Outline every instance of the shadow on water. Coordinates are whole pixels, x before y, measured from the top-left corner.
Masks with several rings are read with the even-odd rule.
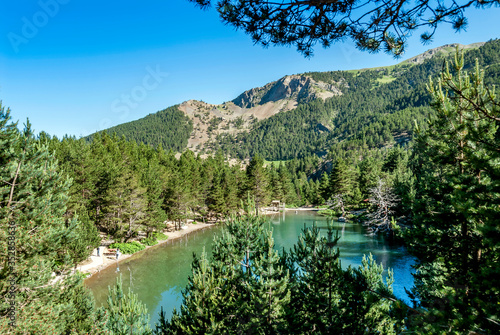
[[[152,324],[158,319],[158,315],[162,305],[169,318],[174,307],[179,308],[182,298],[181,293],[187,283],[188,277],[191,273],[191,265],[193,252],[200,255],[204,247],[207,253],[211,254],[213,237],[220,232],[220,227],[215,227],[195,232],[181,239],[171,241],[139,253],[128,259],[119,263],[119,272],[116,266],[109,267],[86,280],[86,285],[90,287],[99,306],[105,304],[109,285],[113,285],[121,273],[125,291],[130,287],[146,305],[151,314]],[[335,222],[334,227],[338,232],[340,239],[337,245],[340,251],[341,262],[344,268],[350,265],[354,267],[361,265],[362,256],[372,253],[376,261],[383,264],[385,270],[391,268],[394,272],[395,283],[393,285],[394,293],[405,301],[410,302],[403,288],[409,289],[413,284],[413,279],[411,275],[411,266],[415,261],[401,245],[390,243],[382,236],[367,236],[365,227],[359,224],[350,222],[346,223]],[[326,218],[318,215],[313,212],[290,211],[270,216],[269,227],[273,229],[276,249],[281,250],[288,250],[298,241],[298,237],[305,225],[309,227],[314,224],[326,226]]]

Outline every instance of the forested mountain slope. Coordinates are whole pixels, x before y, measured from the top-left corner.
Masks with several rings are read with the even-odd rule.
[[[455,45],[445,45],[393,66],[349,71],[315,72],[287,76],[261,87],[246,91],[232,101],[217,105],[191,100],[136,121],[114,127],[107,130],[153,146],[160,144],[165,148],[180,151],[188,148],[196,152],[206,153],[221,151],[229,156],[245,159],[258,154],[269,160],[283,160],[315,154],[322,155],[335,146],[375,148],[389,146],[410,140],[416,122],[425,127],[424,119],[429,112],[429,96],[426,90],[428,79],[442,70],[444,59],[452,57]],[[472,64],[477,57],[480,65],[486,69],[487,84],[498,83],[500,78],[500,40],[459,47],[466,49],[465,64]]]
[[[108,134],[116,133],[120,137],[124,136],[128,139],[137,141],[139,144],[141,142],[155,146],[161,145],[166,148],[181,152],[186,148],[190,135],[193,130],[193,123],[185,114],[178,109],[178,106],[172,106],[138,120],[126,123],[107,129]]]
[[[315,72],[303,74],[319,82],[332,83],[344,82],[343,94],[323,100],[318,99],[299,105],[296,109],[276,115],[258,123],[247,133],[242,133],[237,136],[225,135],[219,136],[219,141],[214,143],[213,149],[220,148],[228,154],[236,154],[241,158],[250,157],[258,153],[269,160],[285,160],[295,157],[302,157],[314,153],[322,154],[337,144],[348,141],[351,146],[372,148],[385,146],[411,138],[415,122],[422,123],[430,110],[428,106],[430,100],[426,87],[430,76],[434,76],[443,68],[443,58],[450,57],[444,52],[417,63],[404,62],[396,66],[354,71]],[[500,61],[500,41],[492,41],[479,48],[468,50],[465,55],[465,64],[473,64],[476,57],[481,66],[485,67],[489,85],[498,81]]]

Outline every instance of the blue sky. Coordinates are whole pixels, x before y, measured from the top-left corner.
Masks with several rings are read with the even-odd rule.
[[[21,0],[17,1],[1,1],[0,7],[0,100],[12,110],[12,118],[23,124],[28,117],[36,131],[42,130],[59,137],[67,134],[79,137],[114,125],[138,119],[162,109],[189,99],[197,99],[212,103],[221,103],[232,99],[245,90],[276,80],[285,75],[313,71],[345,70],[394,64],[400,62],[385,53],[371,54],[358,51],[350,41],[324,49],[316,46],[314,58],[306,59],[290,47],[263,47],[253,44],[248,36],[222,23],[214,10],[201,11],[186,0],[126,0],[118,1],[74,0]],[[450,43],[468,44],[500,37],[500,8],[484,10],[468,9],[469,26],[466,32],[456,33],[446,26],[440,27],[432,44],[422,46],[417,35],[411,39],[404,60],[430,48]]]

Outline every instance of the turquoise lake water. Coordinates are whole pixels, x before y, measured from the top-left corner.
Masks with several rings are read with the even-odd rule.
[[[163,244],[139,253],[119,263],[119,266],[110,266],[86,280],[86,284],[92,291],[99,307],[105,303],[108,291],[108,286],[115,283],[117,278],[121,273],[126,293],[129,286],[146,305],[151,316],[152,323],[157,320],[161,305],[169,317],[174,307],[178,309],[182,301],[181,292],[187,284],[193,253],[200,254],[204,248],[210,254],[214,236],[220,232],[220,227],[213,227],[196,232],[177,240],[169,241]],[[397,297],[410,302],[403,288],[410,289],[414,283],[411,274],[414,258],[409,255],[403,246],[390,243],[382,236],[367,236],[365,227],[360,224],[351,222],[345,223],[334,222],[334,227],[338,232],[340,239],[337,246],[340,251],[340,256],[343,267],[361,265],[362,256],[371,253],[376,261],[383,264],[385,270],[391,268],[394,273],[394,279],[393,290]],[[275,240],[275,246],[279,251],[283,248],[289,249],[296,243],[305,223],[308,226],[326,226],[326,218],[309,211],[287,211],[285,216],[284,214],[270,216],[269,226],[273,229],[273,236]],[[326,235],[326,231],[321,232]]]

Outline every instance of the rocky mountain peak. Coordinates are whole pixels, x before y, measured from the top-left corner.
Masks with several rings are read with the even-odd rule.
[[[404,61],[404,63],[415,64],[421,64],[424,60],[429,59],[440,54],[446,55],[450,53],[455,52],[457,45],[460,50],[467,49],[471,49],[478,48],[485,44],[485,42],[480,42],[478,43],[473,43],[468,45],[464,45],[457,43],[448,44],[435,48],[428,50],[423,53]]]
[[[231,102],[242,108],[250,108],[258,105],[262,105],[271,102],[276,102],[282,100],[293,100],[297,102],[304,102],[319,98],[325,99],[337,95],[341,95],[342,91],[334,85],[316,81],[310,77],[303,75],[289,75],[268,84],[262,87],[254,88],[243,93]]]

